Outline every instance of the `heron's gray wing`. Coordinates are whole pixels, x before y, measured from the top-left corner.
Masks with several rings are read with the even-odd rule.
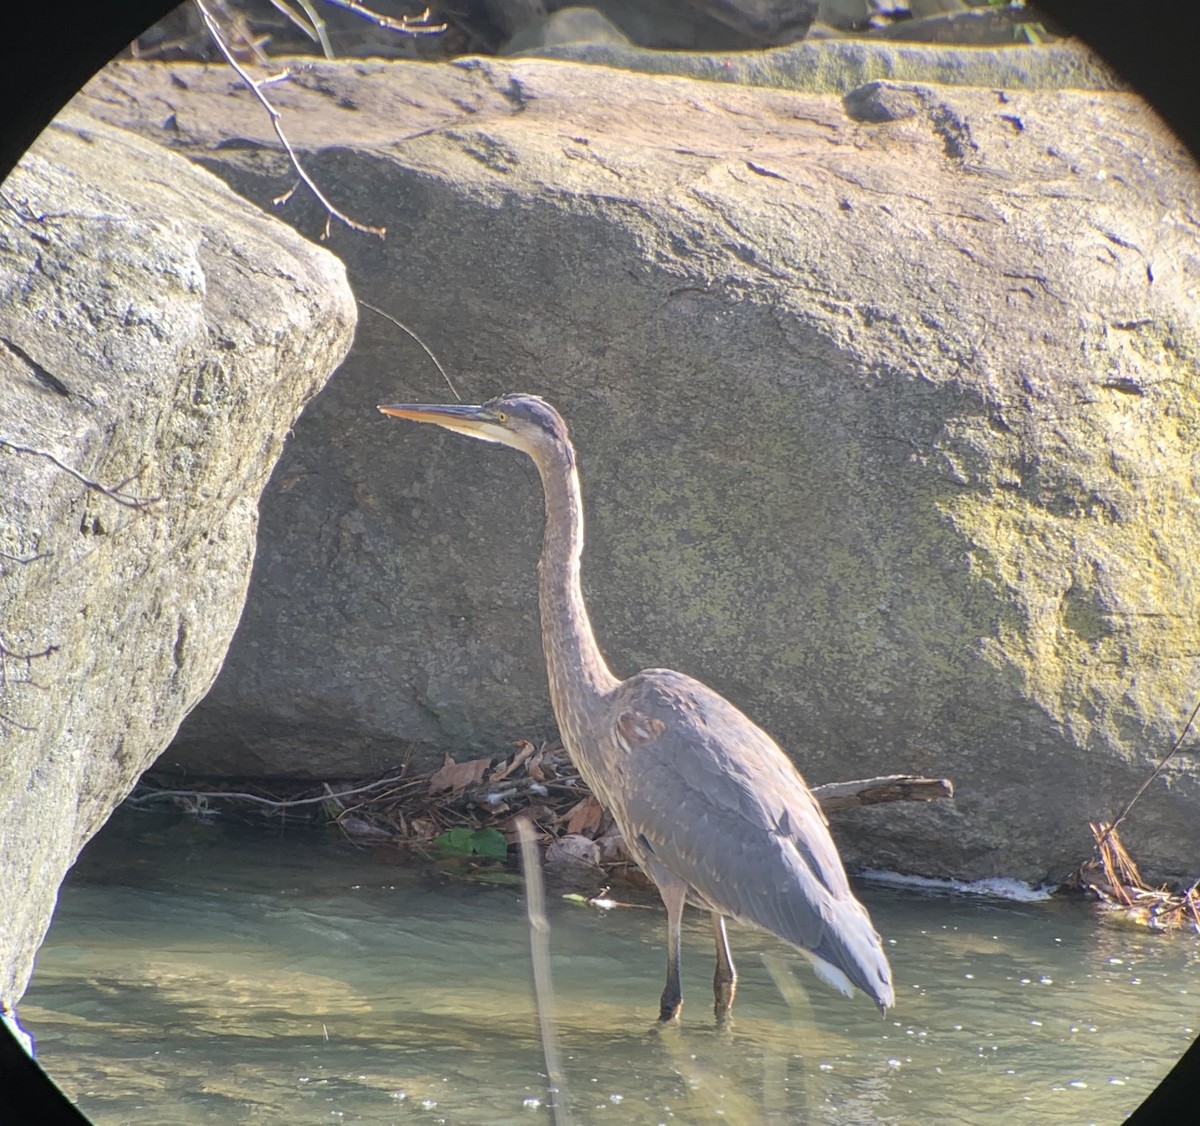
[[[625,753],[626,769],[621,771],[613,811],[633,851],[651,872],[658,865],[689,885],[694,900],[708,909],[766,929],[838,968],[869,995],[879,997],[882,986],[890,996],[890,973],[870,919],[853,895],[823,815],[795,768],[770,737],[728,702],[698,682],[666,670],[651,670],[627,681],[614,718],[614,737]]]

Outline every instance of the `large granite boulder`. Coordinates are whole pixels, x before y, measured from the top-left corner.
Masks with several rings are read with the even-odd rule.
[[[1179,732],[1200,681],[1196,367],[1200,177],[1178,144],[1137,98],[1122,92],[945,87],[926,82],[871,82],[840,95],[722,85],[538,60],[454,64],[317,64],[273,93],[313,172],[342,208],[389,231],[383,242],[333,230],[359,295],[411,324],[436,350],[468,400],[520,389],[551,397],[574,423],[591,523],[584,578],[601,641],[618,673],[663,663],[704,678],[774,732],[814,783],[908,770],[954,778],[956,802],[869,809],[840,818],[836,829],[850,862],[962,877],[1058,875],[1090,852],[1089,820],[1114,814]],[[416,747],[416,761],[553,733],[537,628],[534,570],[542,526],[537,478],[515,455],[378,417],[376,402],[449,398],[440,377],[412,341],[372,313],[335,385],[302,418],[264,501],[263,540],[246,615],[223,675],[159,766],[186,774],[379,775]],[[169,111],[172,141],[265,207],[293,180],[258,109],[224,69],[113,67],[83,95],[92,112],[156,135]],[[1191,873],[1200,847],[1200,770],[1183,754],[1138,804],[1127,837],[1151,872]],[[306,232],[322,229],[321,209],[296,197],[281,211]]]
[[[4,184],[0,212],[0,674],[0,1002],[10,1007],[23,991],[64,875],[81,849],[167,744],[216,677],[241,612],[255,550],[259,496],[296,415],[335,369],[353,339],[355,309],[340,261],[239,199],[212,175],[155,145],[92,121],[67,116],[49,128]]]

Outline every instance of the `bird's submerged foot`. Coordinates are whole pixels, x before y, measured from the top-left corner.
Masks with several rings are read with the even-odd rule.
[[[712,917],[717,958],[713,981],[714,999],[714,1011],[718,1025],[724,1025],[728,1022],[734,999],[738,980],[736,970],[730,954],[723,917],[715,912]]]
[[[718,1024],[723,1025],[729,1022],[736,990],[737,978],[734,976],[726,980],[722,978],[719,969],[714,978],[714,1012]]]
[[[682,996],[678,990],[672,991],[669,987],[663,991],[660,1001],[660,1011],[658,1020],[660,1024],[664,1024],[679,1021],[683,1003]]]

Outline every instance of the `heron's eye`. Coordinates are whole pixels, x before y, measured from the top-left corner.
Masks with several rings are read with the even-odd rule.
[[[507,413],[502,411],[497,411],[495,417],[497,422],[502,423],[502,424],[508,422],[508,417]]]

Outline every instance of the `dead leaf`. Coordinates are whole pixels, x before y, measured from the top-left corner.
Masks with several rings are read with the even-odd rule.
[[[460,763],[456,762],[447,753],[442,767],[431,776],[429,786],[429,793],[434,794],[447,790],[457,793],[481,782],[486,771],[492,762],[492,758],[482,758]]]
[[[546,850],[545,859],[547,865],[567,863],[582,863],[598,867],[600,857],[600,850],[598,845],[588,838],[578,835],[566,835],[550,843]]]
[[[590,795],[574,805],[566,814],[566,830],[567,834],[593,836],[600,829],[603,819],[603,808],[594,796]]]
[[[441,830],[433,819],[425,817],[411,817],[409,823],[410,839],[416,841],[430,840]]]
[[[519,740],[514,743],[517,753],[511,761],[500,768],[492,775],[491,782],[498,782],[506,778],[526,761],[534,752],[536,748],[532,743],[526,740]]]

